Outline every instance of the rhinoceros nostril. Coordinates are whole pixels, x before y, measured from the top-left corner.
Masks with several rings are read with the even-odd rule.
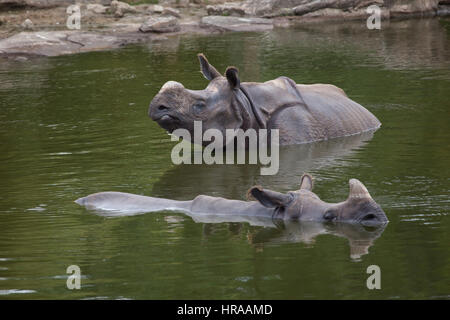
[[[362,220],[367,221],[373,220],[376,219],[376,215],[374,214],[369,214],[365,216],[362,218]]]
[[[165,111],[169,109],[169,108],[163,105],[160,105],[157,107],[159,111]]]

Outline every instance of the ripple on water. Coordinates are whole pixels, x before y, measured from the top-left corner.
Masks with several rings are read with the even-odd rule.
[[[34,290],[16,289],[10,289],[6,290],[0,290],[0,295],[4,295],[19,294],[27,294],[34,293],[38,292]]]

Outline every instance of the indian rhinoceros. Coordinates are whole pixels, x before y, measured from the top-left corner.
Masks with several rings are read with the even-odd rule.
[[[224,137],[226,129],[241,130],[253,129],[257,130],[268,129],[269,135],[272,129],[279,129],[279,145],[300,144],[351,135],[379,128],[381,124],[379,120],[364,107],[350,99],[342,89],[330,84],[297,84],[290,78],[283,76],[263,83],[249,82],[240,82],[237,68],[229,66],[223,76],[211,65],[203,54],[198,55],[203,76],[210,81],[207,87],[203,90],[193,90],[187,89],[180,83],[173,81],[166,82],[151,102],[148,111],[149,117],[155,121],[163,128],[171,133],[176,129],[187,129],[194,137],[194,121],[201,121],[203,134],[208,129],[219,129]]]
[[[200,195],[189,201],[181,201],[158,198],[119,192],[99,192],[76,200],[75,202],[90,209],[132,213],[137,213],[172,210],[185,212],[191,215],[206,215],[249,216],[273,219],[305,221],[322,221],[359,222],[365,224],[383,224],[388,221],[386,215],[379,205],[373,200],[365,186],[357,178],[349,181],[350,189],[349,196],[345,201],[338,203],[328,203],[323,201],[312,191],[313,185],[313,178],[308,174],[304,174],[301,179],[300,189],[286,193],[281,193],[255,186],[248,191],[248,197],[257,201],[251,201],[231,200],[219,197]]]

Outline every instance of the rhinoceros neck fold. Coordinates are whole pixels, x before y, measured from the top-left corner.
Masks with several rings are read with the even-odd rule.
[[[308,108],[305,102],[302,95],[298,89],[295,82],[291,79],[287,77],[281,77],[276,80],[282,83],[283,87],[282,91],[284,91],[283,95],[291,98],[273,108],[266,108],[267,106],[257,104],[258,99],[254,99],[251,92],[252,84],[247,83],[242,83],[239,88],[235,93],[236,99],[240,105],[240,107],[250,118],[247,125],[244,120],[243,129],[253,128],[256,129],[265,129],[269,127],[270,120],[273,114],[283,111],[285,109],[296,106],[304,106],[307,110]],[[265,84],[257,84],[260,86],[265,86]]]
[[[296,102],[298,103],[296,104],[301,104],[305,107],[307,108],[308,107],[305,102],[302,95],[299,90],[294,80],[284,76],[281,77],[288,85],[286,87],[290,94],[294,95],[295,96],[300,100]]]
[[[264,120],[261,114],[259,109],[255,106],[253,100],[247,90],[241,85],[239,89],[243,94],[249,107],[245,109],[250,109],[249,112],[253,117],[254,118],[257,125],[257,129],[265,129],[266,127],[266,120]],[[243,104],[241,100],[242,107],[245,108],[244,104]],[[237,99],[238,101],[241,99]]]

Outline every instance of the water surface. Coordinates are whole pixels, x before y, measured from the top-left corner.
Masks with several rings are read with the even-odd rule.
[[[383,299],[450,298],[450,218],[450,147],[450,21],[442,19],[384,22],[381,31],[370,31],[358,23],[319,25],[261,33],[238,33],[219,36],[188,36],[110,51],[17,62],[1,60],[0,68],[0,299],[211,299]],[[200,74],[196,54],[203,51],[221,73],[229,64],[239,67],[242,81],[266,81],[284,74],[299,83],[332,83],[344,89],[351,98],[365,106],[381,120],[383,126],[374,134],[283,148],[280,152],[281,167],[277,176],[259,176],[259,166],[247,165],[208,166],[204,165],[173,165],[169,154],[174,144],[166,133],[147,117],[147,105],[165,81],[176,80],[193,89],[203,89],[207,83]],[[342,226],[234,222],[194,219],[181,213],[167,212],[112,218],[90,212],[74,203],[74,199],[99,191],[118,191],[183,200],[191,199],[199,193],[244,200],[247,189],[256,183],[278,191],[297,189],[301,175],[307,170],[315,177],[315,192],[327,202],[343,201],[348,196],[348,179],[361,179],[391,220],[385,229],[374,231]],[[381,267],[382,290],[368,290],[366,268],[373,263]],[[66,268],[71,265],[81,266],[82,290],[68,290]]]

